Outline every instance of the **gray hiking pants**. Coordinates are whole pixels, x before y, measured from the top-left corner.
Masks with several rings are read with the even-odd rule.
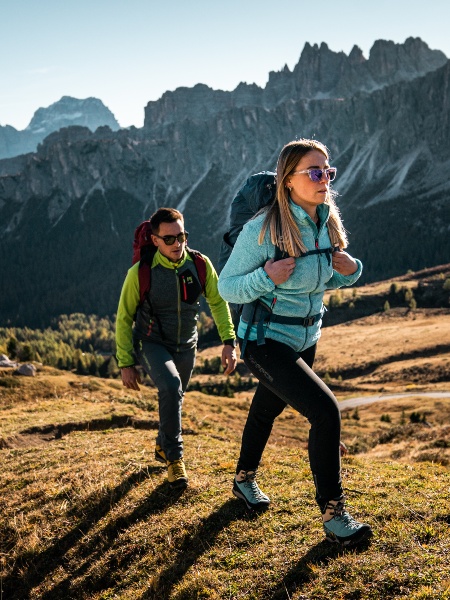
[[[163,449],[167,459],[171,461],[179,459],[183,456],[183,445],[181,421],[181,413],[184,394],[190,379],[195,362],[196,349],[194,348],[181,352],[171,352],[163,345],[151,342],[139,341],[135,347],[135,352],[139,362],[154,383],[158,390],[159,412],[159,429],[156,441]]]

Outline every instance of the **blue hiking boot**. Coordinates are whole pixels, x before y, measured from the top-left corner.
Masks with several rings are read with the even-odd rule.
[[[323,513],[327,512],[333,517],[323,523],[326,539],[331,542],[338,543],[346,547],[358,544],[372,535],[371,527],[367,524],[361,523],[355,520],[348,512],[345,508],[345,503],[343,498],[339,500],[332,500],[328,502]]]
[[[246,471],[242,470],[235,476],[234,480],[232,492],[238,498],[244,501],[248,509],[252,510],[262,510],[268,507],[270,503],[270,499],[261,491],[256,482],[256,471]]]

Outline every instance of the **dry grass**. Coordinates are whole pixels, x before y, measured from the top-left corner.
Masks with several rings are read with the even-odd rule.
[[[0,434],[2,467],[0,478],[0,600],[214,599],[369,600],[391,599],[434,600],[450,598],[449,493],[450,401],[420,397],[420,390],[449,388],[448,380],[416,382],[403,378],[405,367],[431,361],[433,373],[447,372],[447,355],[432,354],[433,338],[446,339],[449,315],[429,314],[408,321],[368,320],[325,330],[318,358],[320,365],[338,364],[341,372],[351,373],[335,388],[341,398],[346,385],[368,392],[385,386],[400,391],[418,389],[415,397],[369,405],[343,413],[343,438],[351,451],[343,460],[343,477],[352,512],[372,525],[375,535],[370,544],[347,552],[324,542],[307,460],[307,423],[290,409],[276,423],[262,466],[260,484],[273,500],[269,511],[253,516],[230,494],[230,484],[251,392],[242,392],[234,398],[213,397],[189,391],[184,405],[185,451],[191,486],[179,497],[169,489],[164,468],[151,459],[157,415],[155,389],[146,387],[140,394],[126,391],[119,383],[41,369],[36,378],[12,378],[0,387]],[[410,422],[413,411],[422,417],[417,423]],[[200,357],[217,354],[216,348],[201,353]],[[377,362],[381,365],[367,373],[367,365]],[[400,356],[408,347],[408,359]]]
[[[359,389],[364,388],[371,391],[383,387],[383,391],[392,390],[409,385],[425,384],[427,389],[447,388],[450,377],[450,311],[442,309],[409,311],[398,309],[323,329],[322,338],[319,344],[316,365],[316,369],[322,373],[328,372],[341,375],[347,384]]]

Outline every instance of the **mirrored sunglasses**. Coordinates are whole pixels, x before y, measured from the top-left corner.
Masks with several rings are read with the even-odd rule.
[[[321,182],[324,177],[330,182],[334,180],[336,176],[337,170],[335,167],[329,167],[331,168],[323,169],[313,168],[300,171],[294,171],[293,175],[294,174],[308,174],[310,180],[316,183]]]

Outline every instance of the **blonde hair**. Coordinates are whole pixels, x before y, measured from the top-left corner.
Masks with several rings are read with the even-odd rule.
[[[289,255],[297,257],[308,250],[303,243],[301,234],[292,214],[289,204],[289,191],[286,185],[286,181],[296,169],[298,162],[308,153],[313,150],[319,150],[328,160],[329,152],[325,145],[315,140],[302,139],[292,141],[285,145],[281,151],[277,162],[276,181],[277,185],[275,199],[269,207],[259,236],[259,244],[263,243],[267,228],[270,232],[271,242]],[[332,245],[343,249],[347,247],[348,243],[347,235],[341,219],[340,213],[334,199],[338,194],[333,190],[329,190],[324,201],[329,207],[329,217],[327,225],[330,238]]]

